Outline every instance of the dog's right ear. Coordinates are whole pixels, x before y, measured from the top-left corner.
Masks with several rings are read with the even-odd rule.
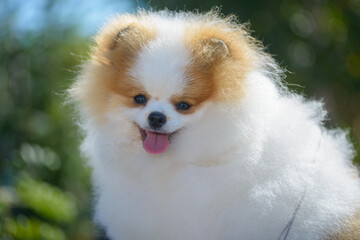
[[[97,44],[97,55],[96,59],[102,63],[111,64],[118,63],[122,64],[126,64],[132,59],[133,59],[143,46],[147,44],[149,41],[155,37],[155,32],[142,26],[138,25],[134,23],[131,23],[121,29],[117,28],[109,29],[112,31],[104,31],[98,35],[95,39]]]
[[[113,45],[111,47],[112,50],[117,49],[119,48],[129,54],[139,51],[152,37],[152,35],[148,30],[143,27],[139,26],[137,26],[134,24],[130,24],[130,25],[120,30],[117,34],[114,39]]]

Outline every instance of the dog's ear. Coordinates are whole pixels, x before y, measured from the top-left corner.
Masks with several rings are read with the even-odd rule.
[[[204,40],[203,40],[202,44],[205,51],[212,55],[210,56],[214,58],[214,59],[228,56],[230,53],[228,48],[224,41],[214,38],[210,38],[212,39]]]
[[[154,38],[155,34],[151,29],[148,29],[140,25],[133,23],[131,23],[123,27],[119,31],[119,28],[115,28],[109,29],[112,31],[105,31],[99,34],[95,39],[97,43],[96,59],[101,62],[107,64],[116,64],[116,63],[124,65],[128,64],[148,41]]]
[[[134,24],[130,24],[130,25],[120,30],[114,38],[113,44],[111,48],[112,50],[116,49],[120,49],[125,53],[129,55],[140,50],[142,46],[146,44],[149,40],[151,37],[151,35],[148,30],[143,27],[137,26]]]
[[[196,61],[205,67],[208,67],[218,61],[226,58],[230,56],[230,52],[228,47],[226,43],[222,40],[217,38],[211,38],[207,39],[204,39],[199,41],[195,46],[193,50],[194,58],[195,56]]]
[[[125,59],[132,59],[141,49],[150,40],[154,37],[154,33],[144,27],[133,24],[130,25],[120,30],[114,38],[113,40],[113,44],[111,48],[112,55],[115,57],[120,56]]]

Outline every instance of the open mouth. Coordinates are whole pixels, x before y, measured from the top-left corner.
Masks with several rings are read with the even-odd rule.
[[[167,133],[152,131],[144,129],[143,129],[139,127],[139,131],[141,135],[143,142],[143,147],[148,153],[153,154],[160,154],[164,152],[165,152],[169,145],[169,137],[173,134],[171,133]]]

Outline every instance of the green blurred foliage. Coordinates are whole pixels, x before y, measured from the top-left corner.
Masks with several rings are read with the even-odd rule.
[[[70,194],[66,193],[59,189],[53,186],[43,182],[37,181],[26,175],[24,175],[19,178],[15,188],[18,195],[22,202],[28,207],[44,217],[51,220],[59,222],[71,223],[77,215],[77,211],[76,207],[75,202]]]
[[[9,234],[17,239],[29,239],[33,240],[38,239],[61,240],[65,240],[66,237],[63,231],[59,228],[40,221],[36,219],[29,219],[24,216],[20,215],[17,219],[9,219],[5,220],[5,229]]]
[[[70,106],[64,104],[66,91],[79,69],[78,67],[87,57],[88,46],[91,41],[75,23],[60,21],[57,17],[59,0],[46,1],[41,10],[45,17],[38,26],[30,22],[25,24],[31,31],[19,30],[16,26],[17,16],[21,14],[13,3],[21,4],[21,0],[3,0],[0,4],[0,239],[8,240],[13,239],[102,239],[100,232],[92,223],[91,187],[89,181],[90,172],[79,153],[80,135],[75,125],[74,115]],[[288,68],[287,80],[291,89],[309,96],[323,99],[329,112],[330,117],[329,126],[338,126],[351,129],[351,136],[358,151],[360,139],[360,0],[331,1],[327,0],[275,0],[271,1],[199,0],[194,1],[152,0],[149,4],[143,1],[138,4],[158,8],[168,7],[173,10],[193,9],[208,10],[215,6],[222,6],[222,13],[238,15],[241,22],[250,22],[253,36],[263,41],[268,49],[282,66]],[[104,7],[113,0],[103,1]],[[133,0],[130,5],[138,5]],[[360,163],[359,155],[355,161]]]
[[[87,36],[80,35],[75,25],[61,23],[56,17],[54,6],[50,1],[41,9],[46,17],[46,21],[41,23],[38,29],[29,31],[15,28],[19,9],[10,6],[14,1],[0,2],[0,163],[0,239],[95,239],[100,235],[91,220],[92,210],[91,201],[91,189],[89,181],[90,171],[79,154],[80,136],[74,120],[71,107],[64,104],[66,91],[76,74],[78,67],[86,54],[90,40]]]

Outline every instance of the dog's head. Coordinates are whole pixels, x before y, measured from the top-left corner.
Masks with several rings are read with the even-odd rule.
[[[83,71],[72,89],[73,95],[78,99],[88,118],[92,119],[95,124],[102,125],[112,123],[123,129],[129,140],[141,145],[149,154],[159,154],[169,151],[168,147],[178,138],[189,145],[207,141],[207,137],[217,138],[222,136],[213,136],[226,124],[221,115],[225,113],[214,109],[221,104],[235,102],[243,97],[246,91],[243,81],[246,76],[255,66],[256,52],[256,45],[243,29],[228,19],[220,19],[214,13],[198,17],[188,14],[172,16],[166,14],[142,13],[138,15],[123,15],[113,19],[95,37],[96,44],[92,51],[91,60],[84,66]]]

